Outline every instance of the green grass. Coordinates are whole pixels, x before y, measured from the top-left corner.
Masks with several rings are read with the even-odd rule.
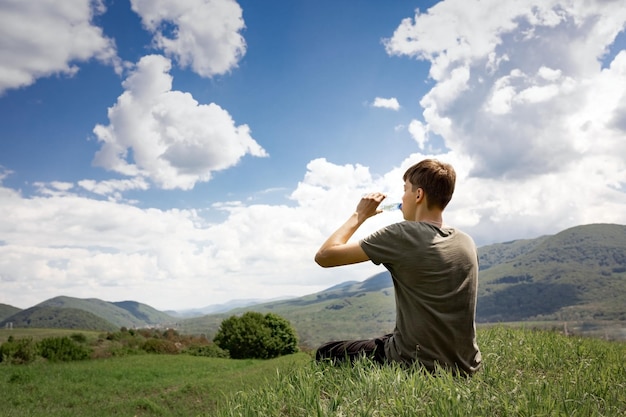
[[[589,338],[566,337],[554,332],[496,326],[480,329],[479,338],[485,367],[471,379],[457,379],[444,372],[434,376],[417,369],[408,370],[397,367],[381,367],[364,361],[353,367],[335,367],[314,363],[307,354],[302,353],[268,361],[252,360],[232,360],[174,355],[141,355],[67,363],[38,362],[28,365],[0,365],[1,416],[213,416],[222,417],[245,416],[448,416],[626,416],[626,344]]]
[[[581,338],[567,338],[556,333],[499,327],[494,327],[479,332],[485,367],[471,379],[458,379],[445,372],[433,376],[418,369],[407,370],[396,367],[379,367],[364,361],[354,368],[346,367],[336,368],[311,364],[280,375],[275,383],[256,390],[239,392],[216,415],[220,417],[249,416],[519,416],[626,416],[626,344]]]
[[[269,361],[253,360],[233,360],[197,357],[186,355],[152,355],[146,354],[116,358],[65,363],[53,363],[39,362],[28,365],[0,365],[0,389],[2,400],[0,416],[68,416],[95,417],[119,415],[132,416],[181,416],[210,415],[220,403],[224,402],[225,396],[246,389],[256,388],[264,384],[267,378],[276,375],[277,369],[283,370],[310,362],[310,357],[305,354],[292,355]]]

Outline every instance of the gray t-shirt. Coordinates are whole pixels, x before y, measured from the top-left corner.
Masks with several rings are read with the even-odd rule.
[[[364,251],[375,264],[383,264],[390,272],[394,283],[396,303],[396,326],[391,337],[385,342],[385,354],[388,359],[408,364],[416,360],[432,371],[437,363],[445,368],[458,369],[470,375],[480,368],[481,356],[475,337],[475,314],[478,272],[478,258],[475,245],[471,237],[457,229],[445,226],[440,228],[425,222],[403,221],[388,226],[361,240],[360,244]]]

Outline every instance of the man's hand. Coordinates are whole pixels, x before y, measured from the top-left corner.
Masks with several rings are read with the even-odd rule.
[[[379,204],[386,198],[386,195],[379,193],[371,193],[362,197],[356,208],[356,213],[358,214],[359,218],[363,218],[363,221],[373,216],[382,212],[383,211],[378,209]]]

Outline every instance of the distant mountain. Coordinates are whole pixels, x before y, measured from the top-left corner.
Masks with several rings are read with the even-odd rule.
[[[179,324],[183,332],[196,333],[203,333],[212,338],[223,319],[235,314],[241,314],[246,311],[255,311],[263,313],[273,312],[288,319],[296,329],[302,345],[315,346],[325,340],[336,338],[359,338],[379,335],[392,329],[395,321],[395,306],[391,278],[388,272],[384,271],[364,281],[353,281],[334,286],[321,292],[297,298],[260,304],[230,311],[226,313],[214,314],[196,318],[181,320]]]
[[[0,323],[0,327],[4,326],[6,322],[12,322],[14,327],[43,327],[78,328],[103,330],[118,329],[122,327],[145,327],[163,324],[172,324],[176,319],[149,306],[132,301],[113,303],[97,299],[82,299],[64,296],[60,296],[45,301],[30,308],[4,318]]]
[[[44,301],[35,307],[48,307],[69,308],[87,311],[92,313],[101,318],[118,327],[141,327],[146,325],[145,321],[135,316],[127,310],[117,306],[112,303],[93,298],[89,299],[82,299],[64,296],[60,296]]]
[[[22,309],[5,304],[0,303],[0,322],[6,318],[11,316],[14,314],[18,313]]]
[[[129,312],[134,317],[140,320],[147,325],[153,325],[167,323],[171,323],[173,320],[173,316],[157,310],[150,306],[134,301],[124,301],[120,302],[111,302],[110,304],[121,308]]]
[[[166,311],[169,316],[187,318],[198,317],[209,314],[214,314],[226,312],[237,308],[246,307],[267,302],[274,300],[252,299],[236,299],[220,304],[215,304],[200,308],[191,309],[179,311]],[[285,299],[285,297],[281,297],[280,299]]]
[[[5,327],[7,323],[12,323],[13,328],[23,328],[27,327],[38,328],[56,328],[88,330],[111,331],[118,329],[116,326],[88,311],[71,308],[49,307],[32,307],[28,309],[22,310],[0,322],[0,328]]]
[[[612,320],[626,323],[626,225],[596,224],[571,228],[552,236],[543,236],[536,239],[514,241],[478,248],[481,269],[479,279],[479,295],[477,309],[477,322],[544,320]],[[395,304],[391,276],[385,271],[361,282],[349,281],[308,296],[233,310],[225,314],[215,314],[193,319],[183,320],[181,324],[185,331],[206,333],[212,336],[224,318],[248,310],[277,313],[289,320],[295,327],[303,344],[313,347],[326,340],[337,338],[366,338],[392,331],[395,321]]]
[[[540,238],[535,242],[518,245],[519,253],[515,256],[507,256],[481,272],[479,288],[478,319],[485,322],[553,319],[560,320],[598,319],[611,320],[626,320],[626,230],[626,226],[610,224],[596,224],[571,228],[552,236]]]
[[[550,237],[548,236],[544,236],[534,239],[516,240],[484,246],[479,248],[479,266],[481,271],[489,268],[495,265],[507,262],[519,256],[526,254],[534,249]]]

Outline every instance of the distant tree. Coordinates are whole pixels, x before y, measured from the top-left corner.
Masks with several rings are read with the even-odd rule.
[[[256,312],[247,312],[240,317],[234,316],[224,320],[215,336],[214,341],[219,347],[228,351],[231,358],[236,359],[252,358],[267,359],[298,352],[297,337],[294,329],[287,320],[273,313],[263,314]]]

